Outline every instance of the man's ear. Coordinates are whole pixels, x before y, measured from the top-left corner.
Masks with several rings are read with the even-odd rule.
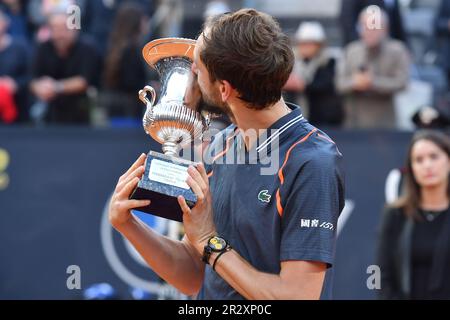
[[[234,94],[235,90],[228,81],[224,80],[221,80],[219,86],[219,87],[221,98],[222,101],[225,102]]]

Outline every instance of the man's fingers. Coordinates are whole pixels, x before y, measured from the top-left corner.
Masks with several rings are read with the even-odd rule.
[[[130,210],[136,208],[144,207],[150,205],[151,201],[149,200],[127,200],[124,205],[125,206],[126,206],[128,210]]]
[[[203,192],[206,192],[207,188],[207,186],[201,175],[197,169],[191,166],[190,166],[188,170],[189,175],[190,175],[199,186]]]
[[[111,202],[110,207],[113,207],[115,211],[123,212],[147,206],[152,202],[149,200],[136,200],[132,199],[134,200],[127,200],[117,201]]]
[[[186,181],[189,186],[196,195],[199,202],[204,200],[204,194],[202,190],[198,184],[190,175]]]
[[[205,167],[203,163],[199,163],[197,166],[197,169],[200,174],[202,178],[205,182],[206,185],[209,186],[209,180]]]
[[[191,210],[187,204],[183,196],[178,196],[178,198],[177,199],[181,209],[184,214],[190,214]]]
[[[116,192],[120,192],[127,183],[136,177],[140,178],[144,172],[145,171],[145,167],[143,166],[139,166],[141,167],[136,168],[133,172],[121,181],[118,184],[116,188]]]
[[[137,168],[145,163],[146,157],[147,156],[143,153],[142,153],[135,162],[127,171],[125,174],[127,176],[131,173]]]
[[[119,182],[122,180],[126,179],[135,169],[144,164],[146,157],[146,156],[143,152],[135,162],[127,171],[127,172],[120,177]]]
[[[128,199],[131,193],[137,185],[140,179],[136,177],[135,177],[125,185],[121,191],[119,192],[118,193],[119,198],[121,199],[125,198]]]

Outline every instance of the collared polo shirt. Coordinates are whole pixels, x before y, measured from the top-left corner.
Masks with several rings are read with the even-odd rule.
[[[338,217],[344,206],[344,186],[342,164],[342,155],[330,137],[310,124],[303,116],[299,107],[288,104],[292,111],[277,121],[269,128],[258,135],[258,141],[251,150],[246,150],[243,134],[236,126],[232,125],[215,136],[204,156],[205,166],[208,172],[213,204],[214,221],[218,234],[227,240],[236,251],[258,271],[279,275],[282,261],[299,260],[323,262],[329,267],[321,297],[329,298],[331,268],[333,264],[336,239],[336,230]],[[244,299],[241,295],[208,266],[206,266],[203,285],[197,299]]]

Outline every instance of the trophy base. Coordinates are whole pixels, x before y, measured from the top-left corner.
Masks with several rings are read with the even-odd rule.
[[[182,222],[182,218],[183,214],[178,202],[177,197],[181,195],[186,199],[188,206],[192,208],[197,201],[197,197],[186,183],[188,175],[187,170],[190,165],[196,165],[196,163],[175,157],[169,156],[156,152],[150,151],[147,156],[147,160],[144,175],[129,198],[139,200],[152,200],[149,206],[132,209],[172,220]]]

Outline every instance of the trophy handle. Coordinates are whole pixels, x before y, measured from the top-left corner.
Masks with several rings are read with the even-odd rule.
[[[139,92],[139,99],[145,104],[149,107],[153,107],[154,104],[156,99],[156,93],[152,86],[146,86],[141,90]],[[147,96],[150,91],[151,96],[151,100],[149,100]]]

